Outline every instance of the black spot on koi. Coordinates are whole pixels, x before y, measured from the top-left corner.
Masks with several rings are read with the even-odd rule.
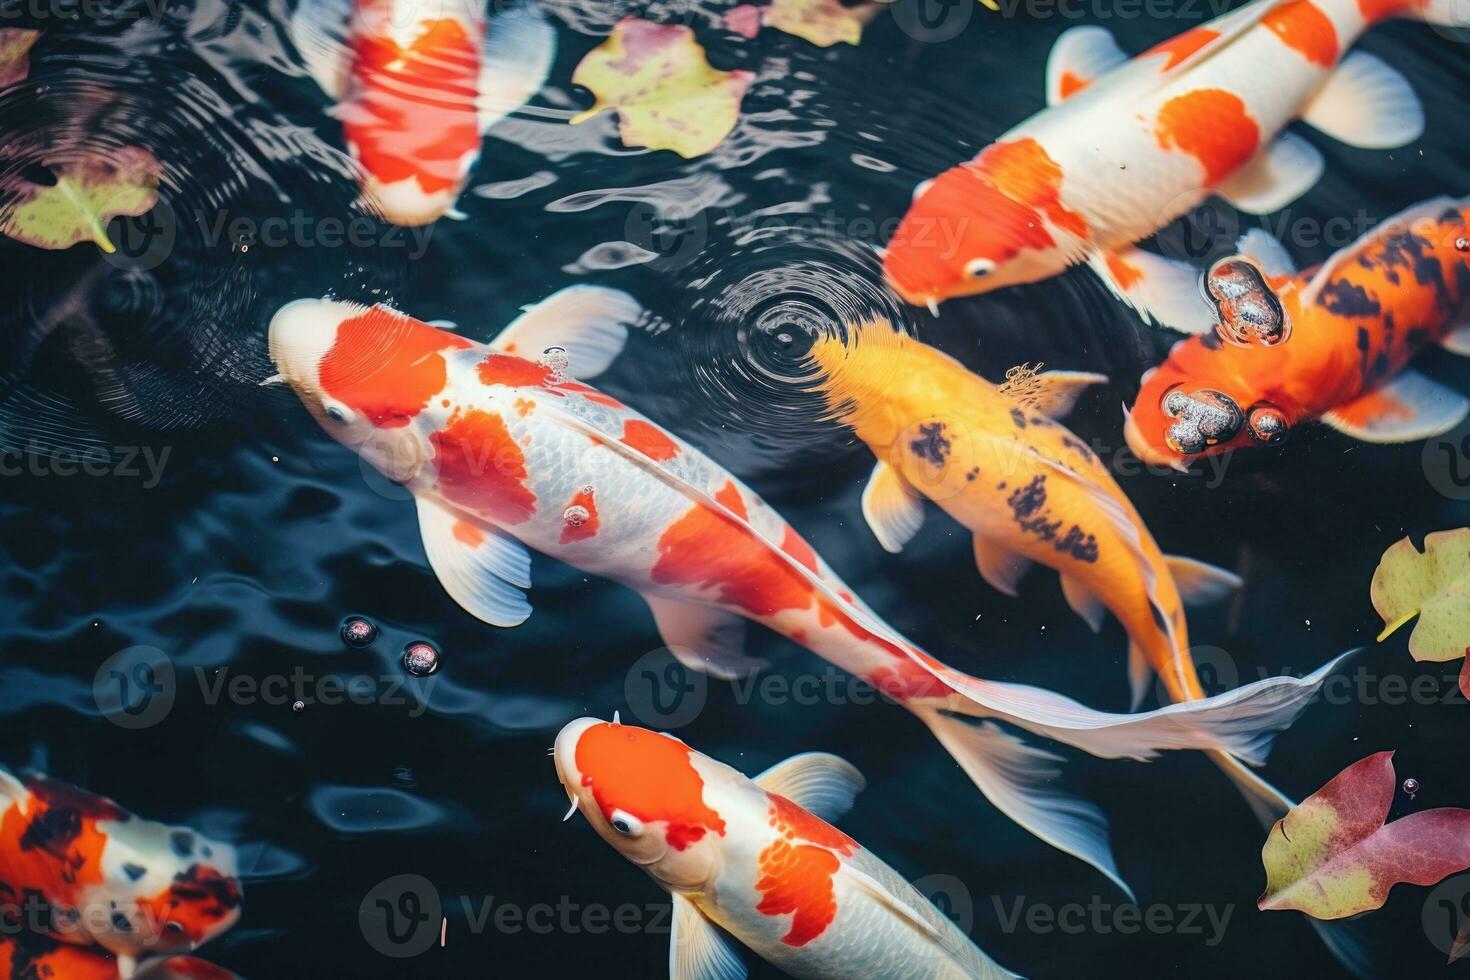
[[[920,436],[910,442],[910,448],[918,456],[937,466],[943,465],[951,449],[951,442],[944,434],[946,425],[941,422],[920,424]]]

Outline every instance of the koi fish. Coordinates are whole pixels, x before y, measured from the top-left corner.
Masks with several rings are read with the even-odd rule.
[[[191,950],[230,928],[241,915],[241,888],[232,847],[207,840],[192,830],[140,819],[112,801],[40,776],[15,777],[0,769],[0,893],[7,927],[39,925],[51,938],[79,946],[95,945],[116,956],[116,967],[127,977],[140,959]]]
[[[845,759],[819,752],[793,756],[752,779],[667,735],[620,723],[616,717],[611,723],[585,717],[571,722],[558,734],[553,752],[557,775],[572,801],[567,820],[579,809],[599,835],[671,894],[674,912],[670,941],[670,980],[743,979],[747,970],[725,933],[795,978],[911,978],[1003,980],[1017,976],[995,963],[894,869],[830,823],[848,811],[866,781]]]
[[[1129,59],[1104,27],[1075,27],[1061,34],[1047,62],[1047,107],[1007,132],[972,160],[922,183],[884,255],[885,276],[905,301],[937,310],[939,301],[1047,279],[1086,262],[1114,293],[1149,319],[1189,332],[1204,332],[1212,324],[1198,300],[1198,270],[1133,246],[1215,194],[1252,215],[1277,211],[1310,190],[1325,170],[1322,156],[1308,141],[1282,130],[1296,118],[1349,145],[1367,148],[1398,148],[1420,137],[1424,127],[1423,108],[1403,76],[1370,54],[1345,52],[1368,27],[1391,16],[1457,24],[1453,0],[1257,0]]]
[[[1470,200],[1439,197],[1407,209],[1338,252],[1319,268],[1298,274],[1283,246],[1263,231],[1252,231],[1238,243],[1244,254],[1218,264],[1233,280],[1211,275],[1211,293],[1237,293],[1251,305],[1243,310],[1231,295],[1220,302],[1221,332],[1188,338],[1175,345],[1163,363],[1145,374],[1134,407],[1126,413],[1126,442],[1142,460],[1185,469],[1190,460],[1249,446],[1278,444],[1297,426],[1319,420],[1354,438],[1376,444],[1415,441],[1450,431],[1470,414],[1470,400],[1406,366],[1421,350],[1435,342],[1460,355],[1470,355]],[[1264,333],[1239,326],[1258,305],[1282,321],[1280,329]],[[1260,285],[1240,286],[1254,268],[1260,275]]]
[[[1165,555],[1103,461],[1060,422],[1088,386],[1108,381],[1103,375],[1071,371],[1014,372],[1004,385],[991,384],[936,348],[894,331],[886,322],[855,327],[848,339],[828,338],[814,344],[810,355],[823,372],[823,397],[878,458],[861,499],[864,518],[884,549],[898,554],[922,527],[926,497],[973,533],[974,556],[982,578],[1000,592],[1016,597],[1020,579],[1035,562],[1058,571],[1067,604],[1097,633],[1108,611],[1119,620],[1130,638],[1128,671],[1134,709],[1143,701],[1155,672],[1176,703],[1205,698],[1191,654],[1184,606],[1223,600],[1242,585],[1237,575],[1191,559]],[[1210,756],[1235,781],[1267,827],[1291,808],[1285,797],[1228,754],[1216,752]]]
[[[0,934],[0,980],[126,980],[117,958],[95,947],[83,947],[60,942],[42,934],[20,931],[13,934]],[[195,957],[174,956],[152,961],[139,967],[131,976],[132,980],[235,980],[235,974]]]
[[[1213,699],[1136,714],[1108,714],[1039,688],[983,680],[954,669],[908,641],[864,604],[802,537],[752,490],[687,443],[582,380],[607,369],[642,310],[620,291],[581,286],[566,289],[530,308],[487,345],[429,325],[388,307],[301,299],[278,310],[269,327],[269,350],[280,374],[328,433],[413,493],[428,564],[453,600],[492,626],[513,627],[530,617],[531,549],[637,590],[648,602],[665,644],[688,666],[726,679],[747,675],[765,663],[744,653],[747,620],[761,624],[869,683],[920,717],[993,803],[1045,841],[1090,861],[1119,883],[1100,812],[1053,785],[1055,757],[993,726],[982,728],[950,713],[1003,720],[1103,757],[1151,758],[1161,749],[1214,748],[1259,761],[1273,733],[1287,726],[1325,675],[1299,680],[1272,678]]]
[[[543,85],[555,55],[555,31],[531,5],[506,9],[486,19],[483,0],[451,0],[426,5],[407,0],[303,0],[291,22],[292,39],[321,87],[335,101],[348,149],[358,165],[364,200],[395,225],[426,225],[447,214],[462,218],[453,208],[479,158],[484,133],[532,97]]]

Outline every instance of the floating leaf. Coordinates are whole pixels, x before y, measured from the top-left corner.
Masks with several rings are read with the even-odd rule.
[[[1429,885],[1470,866],[1470,809],[1440,808],[1416,812],[1390,824],[1384,824],[1397,789],[1391,752],[1381,752],[1354,763],[1273,826],[1262,853],[1268,884],[1257,905],[1263,910],[1295,909],[1319,919],[1337,919],[1381,907],[1395,883]]]
[[[106,225],[113,216],[139,216],[149,211],[156,203],[160,164],[148,151],[139,148],[125,148],[106,157],[94,153],[75,159],[45,161],[55,178],[53,186],[40,185],[20,176],[9,178],[4,189],[7,193],[6,207],[0,214],[0,233],[43,249],[64,249],[83,241],[94,241],[104,252],[113,253],[116,248],[106,235]]]
[[[768,6],[741,5],[727,12],[724,18],[726,28],[748,38],[754,38],[763,24],[804,39],[817,46],[827,47],[840,43],[859,44],[863,27],[876,16],[880,8],[875,2],[848,7],[837,0],[773,0]]]
[[[1419,619],[1411,635],[1409,645],[1412,656],[1419,661],[1449,661],[1465,655],[1470,643],[1470,527],[1426,534],[1424,553],[1419,553],[1407,536],[1385,551],[1371,583],[1372,603],[1385,624],[1380,641],[1418,615]]]
[[[620,133],[624,145],[673,150],[686,158],[708,153],[727,136],[738,120],[741,100],[755,77],[751,71],[723,71],[712,68],[689,27],[657,24],[631,17],[621,20],[605,42],[587,54],[575,70],[571,80],[592,90],[597,99],[593,107],[570,120],[574,125],[606,109],[616,109],[621,116]]]
[[[24,80],[28,76],[29,66],[28,52],[40,35],[40,31],[15,28],[2,28],[0,32],[0,89]]]

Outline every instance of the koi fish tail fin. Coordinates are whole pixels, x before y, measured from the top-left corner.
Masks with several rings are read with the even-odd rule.
[[[1274,676],[1208,698],[1172,704],[1147,712],[1113,713],[1095,710],[1063,695],[1032,686],[982,680],[952,669],[925,655],[915,654],[915,660],[956,693],[946,699],[927,699],[927,703],[967,716],[996,718],[1103,758],[1129,758],[1146,762],[1164,750],[1219,750],[1254,765],[1264,762],[1276,734],[1288,727],[1315,696],[1329,674],[1354,651],[1349,651],[1305,677]]]
[[[1016,823],[1045,842],[1088,863],[1120,887],[1133,901],[1133,892],[1120,876],[1109,844],[1106,818],[1096,806],[1055,786],[1062,757],[1031,746],[992,722],[976,722],[945,713],[934,706],[910,706],[991,803]]]

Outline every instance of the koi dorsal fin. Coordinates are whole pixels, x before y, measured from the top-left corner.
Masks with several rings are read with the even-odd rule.
[[[825,753],[811,752],[793,756],[773,766],[754,778],[754,782],[769,793],[782,796],[823,820],[832,822],[850,811],[857,795],[867,786],[864,777],[852,764],[837,756]]]
[[[492,349],[532,360],[540,358],[553,348],[561,348],[567,361],[562,373],[579,380],[596,376],[606,370],[622,350],[627,340],[628,327],[642,316],[642,307],[631,295],[619,290],[587,285],[577,285],[565,288],[524,309],[523,313],[500,332],[490,344]]]
[[[1057,105],[1093,84],[1096,80],[1127,61],[1127,55],[1118,45],[1111,32],[1105,28],[1093,25],[1073,27],[1064,32],[1055,43],[1048,58],[1046,76],[1046,97],[1049,105]]]

